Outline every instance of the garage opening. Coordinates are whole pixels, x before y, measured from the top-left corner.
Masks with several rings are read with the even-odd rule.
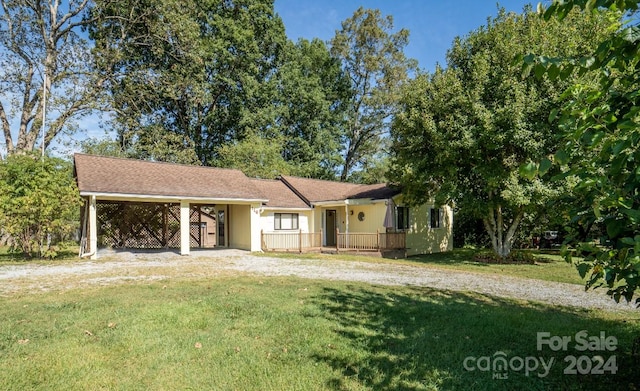
[[[96,204],[96,212],[98,227],[98,247],[119,248],[157,249],[164,248],[180,248],[180,203],[155,203],[133,202],[101,201]],[[224,241],[219,244],[217,232],[218,228],[217,213],[214,205],[190,205],[190,248],[212,248],[218,246],[224,246]],[[224,235],[220,236],[224,239]]]

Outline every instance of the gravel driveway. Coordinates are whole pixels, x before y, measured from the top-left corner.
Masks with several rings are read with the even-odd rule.
[[[238,250],[196,250],[186,258],[172,252],[161,252],[147,253],[127,251],[122,252],[102,251],[98,261],[81,261],[72,263],[40,265],[32,264],[0,266],[0,297],[39,291],[62,290],[87,286],[116,284],[131,281],[144,281],[165,280],[173,278],[194,278],[243,273],[268,276],[294,276],[303,278],[354,281],[385,285],[410,285],[457,291],[471,291],[506,298],[529,300],[562,306],[603,309],[614,311],[637,311],[634,307],[625,303],[618,304],[609,298],[603,289],[585,292],[583,287],[579,285],[541,281],[504,276],[446,270],[420,265],[414,266],[389,263],[375,263],[340,260],[338,255],[330,261],[314,259],[287,259],[261,256]]]

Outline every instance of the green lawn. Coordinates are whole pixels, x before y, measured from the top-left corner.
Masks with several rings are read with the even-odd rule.
[[[625,315],[557,308],[476,294],[454,293],[414,287],[382,287],[365,284],[306,280],[294,278],[235,277],[200,280],[170,280],[154,283],[137,283],[101,288],[33,294],[0,298],[0,385],[7,390],[340,390],[462,390],[629,389],[640,388],[639,358],[631,355],[633,339],[640,337],[640,315],[635,313]],[[525,376],[523,371],[509,370],[506,379],[493,379],[494,371],[466,370],[463,364],[468,357],[492,357],[500,351],[511,358],[541,357],[555,360],[547,377],[539,377],[540,369]],[[537,350],[536,333],[548,332],[553,336],[573,336],[582,329],[597,337],[603,332],[618,339],[616,351],[578,352],[572,342],[566,351]],[[565,356],[616,357],[617,374],[563,375]]]
[[[568,283],[584,285],[584,280],[580,278],[578,272],[574,266],[565,262],[563,258],[558,255],[554,255],[542,253],[535,253],[536,263],[532,265],[526,264],[490,264],[474,261],[474,250],[458,249],[450,252],[413,256],[403,259],[393,260],[370,256],[362,255],[307,253],[309,254],[287,253],[271,253],[259,254],[263,256],[269,256],[291,258],[321,259],[329,262],[337,259],[341,260],[367,262],[386,262],[416,266],[482,273],[507,275],[517,277]]]
[[[474,250],[468,250],[458,249],[454,251],[434,254],[417,256],[407,258],[411,261],[431,266],[466,271],[506,275],[510,276],[584,285],[585,281],[580,276],[575,266],[568,263],[560,256],[556,255],[535,252],[536,264],[490,264],[474,261]]]

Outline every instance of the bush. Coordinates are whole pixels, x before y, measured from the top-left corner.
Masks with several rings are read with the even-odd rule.
[[[14,247],[28,257],[53,257],[57,252],[53,246],[57,238],[64,238],[77,229],[80,197],[72,175],[71,164],[60,159],[47,157],[41,158],[29,155],[13,155],[0,162],[0,223],[6,233],[12,237]]]
[[[502,258],[498,256],[495,252],[491,251],[484,251],[474,254],[474,260],[478,262],[484,263],[497,264],[535,264],[535,257],[530,252],[522,251],[513,251],[506,257]]]

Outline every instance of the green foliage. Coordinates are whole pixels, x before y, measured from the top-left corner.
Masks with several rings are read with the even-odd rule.
[[[42,159],[27,155],[12,155],[0,163],[0,221],[4,230],[12,236],[18,249],[27,257],[37,256],[54,257],[57,249],[51,245],[68,237],[77,227],[80,198],[72,176],[71,165],[59,159],[46,157]],[[53,239],[50,244],[48,238]]]
[[[364,169],[359,166],[380,151],[381,139],[387,137],[389,128],[389,120],[395,112],[401,86],[408,80],[409,72],[416,69],[416,61],[405,58],[403,50],[408,43],[409,31],[405,29],[393,33],[393,16],[383,17],[379,10],[360,7],[353,15],[342,23],[342,29],[338,31],[331,41],[331,54],[341,61],[344,72],[349,76],[352,92],[348,106],[346,132],[346,143],[344,153],[344,163],[340,177],[342,181],[346,181],[354,169]]]
[[[504,257],[500,257],[494,252],[481,251],[474,255],[474,260],[478,262],[484,263],[495,264],[527,264],[531,265],[535,264],[536,259],[532,253],[525,251],[515,251],[511,252],[508,256]]]
[[[587,226],[599,221],[605,229],[599,245],[574,238],[575,251],[586,258],[576,263],[581,275],[588,276],[587,288],[606,286],[610,295],[618,302],[621,298],[631,302],[640,285],[640,147],[640,80],[637,70],[640,65],[640,27],[637,22],[638,2],[629,0],[577,1],[554,1],[544,13],[544,17],[565,20],[567,13],[575,7],[583,9],[589,18],[602,14],[611,15],[608,30],[615,33],[597,41],[599,46],[583,56],[552,58],[532,55],[525,58],[525,68],[541,69],[544,74],[554,73],[557,67],[561,79],[576,73],[597,72],[592,82],[574,83],[564,95],[564,101],[556,106],[550,117],[559,117],[558,129],[562,132],[563,143],[555,154],[556,163],[561,167],[565,176],[573,176],[576,181],[571,215],[573,220]],[[622,25],[619,16],[626,12],[630,22]],[[567,259],[571,262],[573,252],[567,251]],[[616,13],[606,13],[608,8]],[[640,298],[635,301],[640,305]]]
[[[282,144],[281,157],[289,164],[292,175],[333,180],[343,161],[341,154],[349,100],[351,93],[348,77],[342,70],[339,61],[331,56],[325,44],[317,38],[311,41],[301,39],[295,44],[288,43],[283,55],[284,60],[273,80],[278,84],[278,93],[272,100],[278,111],[276,122]]]
[[[115,1],[97,1],[92,14],[95,21],[90,31],[96,43],[95,54],[100,68],[104,70],[117,118],[118,130],[125,143],[147,145],[160,137],[168,139],[161,155],[168,156],[168,150],[193,149],[200,162],[205,164],[214,159],[218,146],[240,139],[248,132],[264,130],[273,124],[275,111],[271,102],[275,92],[275,83],[271,83],[271,78],[282,60],[281,54],[286,42],[282,20],[274,13],[272,0],[196,1],[143,1],[119,0]],[[163,136],[163,131],[175,137]]]
[[[598,35],[605,24],[601,17],[586,20],[570,15],[571,23],[541,20],[528,8],[521,16],[500,10],[497,17],[464,38],[457,38],[448,54],[448,68],[437,68],[434,74],[419,74],[405,89],[401,100],[402,110],[394,119],[392,130],[393,146],[393,178],[402,185],[406,199],[413,203],[422,203],[434,198],[439,203],[455,200],[457,207],[482,220],[495,252],[503,258],[509,254],[521,222],[527,215],[537,213],[543,206],[563,192],[565,186],[530,173],[553,169],[545,159],[556,150],[555,128],[548,122],[549,113],[571,81],[522,75],[521,63],[513,60],[534,50],[548,54],[581,54],[594,47],[593,37]],[[538,165],[528,163],[539,160]]]
[[[227,144],[221,147],[218,153],[219,158],[216,161],[216,166],[238,169],[242,171],[246,176],[267,179],[274,179],[279,175],[289,175],[294,169],[282,158],[282,147],[283,143],[279,140],[270,140],[261,138],[256,136],[252,136],[234,144]]]
[[[120,157],[128,157],[127,152],[123,148],[121,144],[115,140],[108,138],[99,139],[97,138],[88,138],[81,142],[81,148],[82,152],[88,154],[101,156]]]
[[[274,13],[272,0],[188,1],[163,0],[146,2],[119,0],[115,1],[98,1],[93,13],[95,20],[90,33],[96,42],[95,54],[107,78],[115,111],[120,143],[129,156],[146,159],[191,163],[228,165],[235,158],[228,153],[258,140],[263,146],[281,140],[280,156],[287,166],[295,167],[296,175],[332,179],[340,166],[346,107],[350,94],[350,87],[338,61],[331,57],[325,44],[319,40],[302,40],[295,44],[287,40],[281,19]]]

